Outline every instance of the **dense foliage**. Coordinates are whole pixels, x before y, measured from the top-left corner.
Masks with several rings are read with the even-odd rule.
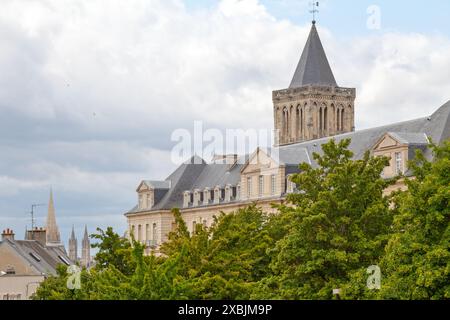
[[[231,214],[219,214],[210,229],[198,224],[190,235],[178,209],[173,211],[177,227],[169,236],[169,241],[162,245],[158,255],[144,256],[144,246],[136,242],[123,239],[110,228],[91,236],[99,241],[94,245],[98,250],[95,267],[81,272],[81,289],[68,290],[67,281],[71,276],[65,267],[58,268],[58,276],[47,278],[37,291],[34,299],[334,299],[333,290],[339,289],[339,299],[450,299],[450,141],[439,147],[432,145],[434,160],[430,163],[420,151],[410,165],[415,178],[405,179],[408,189],[388,196],[382,192],[397,179],[384,180],[380,176],[389,159],[382,157],[371,157],[368,152],[361,160],[352,160],[353,154],[348,150],[350,139],[337,143],[333,140],[323,146],[322,154],[315,154],[314,159],[318,164],[317,169],[305,164],[300,165],[300,173],[290,178],[299,187],[296,192],[288,196],[287,203],[277,206],[278,213],[274,215],[265,214],[256,204]],[[381,290],[372,290],[367,287],[367,268],[374,265],[380,266],[382,274]]]

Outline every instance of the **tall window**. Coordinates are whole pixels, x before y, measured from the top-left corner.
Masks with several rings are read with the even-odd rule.
[[[192,224],[192,234],[194,234],[196,230],[196,221],[193,221]]]
[[[157,237],[157,224],[155,223],[153,223],[152,230],[152,240],[156,245]]]
[[[397,174],[402,174],[403,172],[403,163],[402,154],[401,152],[397,152],[398,153],[395,153],[396,171]]]
[[[139,223],[138,228],[138,241],[141,242],[142,240],[142,227]]]
[[[272,196],[275,195],[276,189],[276,177],[277,176],[273,175],[271,177],[271,194]]]
[[[300,135],[303,140],[304,134],[304,114],[303,107],[300,111]]]
[[[145,240],[147,241],[150,240],[151,235],[150,234],[150,225],[148,224],[146,224],[146,236]]]
[[[324,127],[324,131],[326,132],[328,128],[328,110],[326,106],[324,109],[324,121],[323,125]]]
[[[258,191],[259,197],[262,197],[264,192],[264,178],[263,176],[259,176],[259,186]]]
[[[143,205],[144,205],[143,200],[143,195],[141,194],[139,194],[139,209],[143,209],[144,208]]]
[[[136,239],[135,229],[135,225],[133,225],[131,226],[130,235],[131,235],[135,237]]]
[[[283,124],[284,136],[287,137],[289,136],[289,112],[287,108],[284,108],[283,113]]]
[[[342,131],[346,130],[344,128],[344,109],[342,109],[341,112],[341,131]]]
[[[319,110],[319,128],[321,134],[323,130],[323,111],[321,107]]]
[[[252,179],[253,178],[249,177],[247,179],[247,197],[250,198],[252,194]]]

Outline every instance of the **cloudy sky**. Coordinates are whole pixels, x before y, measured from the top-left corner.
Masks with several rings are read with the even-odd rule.
[[[192,129],[194,120],[202,120],[205,127],[223,130],[227,128],[273,128],[271,91],[288,87],[310,28],[309,1],[295,0],[78,0],[2,0],[0,14],[0,230],[11,226],[22,239],[26,225],[31,225],[29,211],[32,203],[47,203],[49,191],[53,186],[58,221],[64,240],[68,237],[71,226],[75,225],[80,239],[84,223],[90,228],[112,226],[122,233],[126,228],[124,213],[136,203],[135,189],[141,179],[164,179],[176,166],[171,161],[170,152],[175,143],[171,141],[171,133],[178,128]],[[357,88],[356,126],[360,129],[429,115],[450,98],[450,20],[445,16],[450,10],[449,1],[365,1],[330,0],[321,2],[317,26],[339,85]],[[37,224],[45,225],[46,207],[36,210]]]

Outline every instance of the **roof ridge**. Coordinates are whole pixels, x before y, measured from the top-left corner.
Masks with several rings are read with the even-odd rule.
[[[375,130],[377,130],[389,127],[395,125],[400,125],[412,122],[427,120],[430,117],[421,117],[423,118],[418,118],[410,120],[399,122],[389,124],[376,127],[369,128],[360,130],[336,135],[322,138],[318,139],[305,141],[296,143],[281,145],[283,146],[279,146],[280,150],[282,148],[287,148],[295,145],[298,146],[304,144],[314,143],[318,143],[322,141],[330,140],[334,138],[340,138],[370,131]]]

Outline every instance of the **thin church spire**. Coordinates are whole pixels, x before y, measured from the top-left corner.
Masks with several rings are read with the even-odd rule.
[[[61,245],[60,234],[59,229],[56,222],[55,207],[54,208],[53,192],[51,188],[50,192],[50,196],[48,206],[48,211],[46,225],[46,239],[47,245]]]

